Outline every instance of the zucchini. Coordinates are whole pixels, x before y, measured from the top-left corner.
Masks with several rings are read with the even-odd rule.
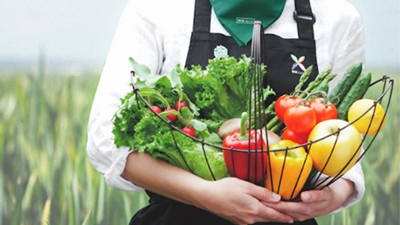
[[[337,108],[338,112],[338,118],[340,119],[347,120],[347,114],[350,107],[354,102],[360,99],[364,96],[368,89],[371,83],[372,77],[371,73],[369,71],[368,73],[364,73],[360,75],[356,81],[351,87],[350,89]]]
[[[338,106],[341,102],[347,93],[356,81],[357,79],[360,75],[362,70],[362,66],[363,66],[362,62],[356,62],[349,67],[343,76],[339,81],[339,83],[333,88],[332,92],[329,93],[328,97],[329,101]]]

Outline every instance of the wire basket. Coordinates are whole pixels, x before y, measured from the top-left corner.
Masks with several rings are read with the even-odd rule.
[[[249,99],[249,115],[247,119],[247,134],[253,135],[254,143],[248,138],[247,149],[228,148],[209,143],[204,140],[188,135],[170,121],[160,116],[140,93],[138,88],[132,83],[133,90],[136,97],[151,111],[170,128],[171,137],[174,141],[178,152],[189,171],[194,173],[183,153],[184,149],[181,149],[177,143],[177,139],[182,138],[178,135],[183,135],[201,144],[205,163],[213,180],[217,180],[213,170],[206,150],[207,146],[219,149],[223,152],[226,165],[230,175],[265,187],[276,193],[280,193],[285,200],[296,201],[302,190],[321,189],[330,185],[342,177],[354,164],[359,162],[370,148],[378,133],[371,135],[360,136],[360,141],[356,142],[356,151],[347,157],[346,162],[342,162],[338,165],[332,165],[336,149],[339,144],[339,137],[341,133],[346,132],[349,128],[369,111],[375,113],[378,103],[383,106],[385,112],[382,121],[379,125],[378,130],[383,126],[383,122],[389,107],[393,90],[393,79],[385,75],[382,78],[371,83],[369,87],[381,88],[381,94],[375,100],[371,107],[355,120],[327,135],[303,144],[275,149],[270,149],[268,141],[268,132],[256,132],[267,122],[265,117],[261,117],[256,115],[265,115],[265,107],[258,107],[263,100],[263,78],[261,74],[263,58],[263,35],[261,22],[256,21],[254,25],[251,58],[254,59],[250,68],[251,82],[249,88],[251,95]],[[318,169],[313,165],[311,156],[315,146],[327,140],[333,138],[333,146],[326,156],[326,160]],[[301,162],[292,159],[299,156],[299,149],[305,149]],[[331,166],[337,167],[335,174],[325,174]],[[368,124],[367,131],[371,129],[371,123]]]

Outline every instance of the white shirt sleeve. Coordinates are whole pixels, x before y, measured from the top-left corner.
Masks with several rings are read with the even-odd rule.
[[[349,67],[356,62],[365,62],[365,44],[363,26],[361,18],[358,12],[354,6],[348,3],[347,7],[341,9],[342,12],[341,17],[338,23],[335,23],[335,26],[331,28],[330,36],[331,34],[330,42],[329,47],[324,50],[329,52],[332,58],[329,61],[333,74],[339,74],[336,78],[329,83],[330,87],[330,91],[335,86]]]
[[[104,66],[95,96],[89,120],[88,129],[87,153],[90,161],[96,170],[102,173],[108,185],[114,188],[125,190],[141,190],[134,185],[120,176],[125,168],[126,158],[130,151],[124,147],[117,149],[113,142],[112,127],[112,118],[117,111],[120,103],[120,99],[132,90],[130,85],[131,81],[131,77],[130,72],[132,68],[129,61],[129,57],[133,57],[137,61],[148,66],[155,73],[161,66],[162,59],[161,42],[162,38],[155,25],[150,22],[145,16],[147,12],[134,1],[129,1],[120,19],[112,45]]]
[[[353,193],[346,201],[341,208],[338,209],[331,213],[336,213],[340,211],[345,208],[349,207],[355,204],[362,199],[363,196],[365,192],[365,187],[364,176],[362,168],[360,163],[358,163],[352,167],[346,174],[344,174],[342,178],[347,179],[353,182],[354,184],[355,189]]]

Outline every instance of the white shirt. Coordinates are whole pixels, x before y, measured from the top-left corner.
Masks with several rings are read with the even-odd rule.
[[[171,0],[167,1],[159,0],[130,0],[127,5],[119,22],[100,80],[91,111],[88,128],[88,134],[87,151],[89,159],[96,170],[103,174],[108,185],[114,188],[125,190],[141,190],[141,188],[124,179],[120,175],[124,170],[127,156],[130,152],[127,147],[118,148],[113,144],[112,123],[112,118],[118,108],[121,98],[131,91],[131,79],[130,72],[132,68],[127,58],[133,57],[136,61],[149,67],[154,73],[167,74],[178,64],[184,67],[186,59],[193,24],[194,0]],[[350,65],[357,61],[364,61],[364,39],[361,20],[358,12],[347,0],[310,0],[313,12],[316,18],[314,26],[314,32],[316,43],[318,67],[321,71],[332,66],[332,73],[339,74],[331,84],[333,86]],[[287,0],[285,8],[280,18],[264,32],[274,34],[284,38],[298,38],[297,26],[293,18],[294,0]],[[358,163],[344,177],[354,182],[356,190],[346,203],[345,207],[353,204],[361,199],[365,191],[363,173],[361,167]],[[210,32],[228,35],[212,12]]]

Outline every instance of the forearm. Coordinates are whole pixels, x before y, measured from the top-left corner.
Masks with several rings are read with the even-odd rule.
[[[361,165],[361,162],[359,162],[340,179],[350,181],[354,189],[353,190],[353,191],[346,200],[340,208],[330,213],[335,213],[339,212],[345,208],[347,208],[355,204],[361,200],[364,195],[365,191],[365,185],[364,176]],[[336,182],[332,184],[333,186]]]
[[[236,224],[252,224],[256,222],[266,222],[270,221],[283,222],[292,221],[292,218],[262,204],[261,202],[278,202],[280,197],[264,188],[242,180],[234,178],[227,178],[215,181],[207,181],[189,172],[160,160],[153,159],[149,154],[145,153],[133,152],[128,156],[126,166],[122,176],[136,185],[140,186],[148,190],[180,202],[192,205],[215,214]]]
[[[329,186],[329,187],[332,191],[334,196],[334,203],[332,203],[333,211],[343,206],[343,205],[346,201],[353,193],[355,188],[354,189],[354,184],[352,181],[345,179],[341,178]]]
[[[121,176],[130,181],[136,185],[158,194],[183,203],[194,205],[198,205],[199,199],[202,193],[202,188],[206,185],[207,181],[189,172],[158,159],[153,159],[150,154],[145,153],[133,152],[127,158],[126,168]]]

